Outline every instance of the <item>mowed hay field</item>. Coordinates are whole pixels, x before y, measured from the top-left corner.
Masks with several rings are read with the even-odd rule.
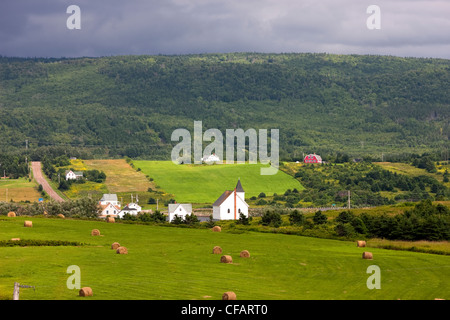
[[[260,169],[266,166],[259,164],[230,164],[196,165],[191,164],[177,165],[170,161],[133,161],[135,168],[140,168],[142,172],[151,177],[158,186],[165,191],[175,195],[176,202],[207,203],[212,204],[226,190],[233,190],[239,178],[245,191],[246,198],[257,196],[262,192],[269,196],[274,193],[283,194],[288,189],[293,189],[302,190],[303,188],[297,180],[280,170],[274,175],[260,175]]]
[[[4,201],[8,202],[11,200],[16,201],[14,202],[28,201],[32,202],[37,201],[43,196],[37,191],[37,184],[33,181],[29,181],[25,178],[20,178],[18,179],[0,179],[0,201]]]
[[[358,248],[354,242],[331,240],[277,234],[250,232],[238,233],[224,232],[213,232],[209,229],[196,229],[172,227],[110,223],[95,221],[32,217],[0,217],[0,240],[8,240],[12,238],[74,241],[86,243],[82,246],[0,247],[0,299],[11,299],[14,282],[35,286],[35,289],[20,289],[20,300],[119,300],[220,300],[224,292],[233,291],[240,300],[369,299],[450,299],[450,256],[371,248]],[[67,268],[73,265],[80,267],[81,287],[91,287],[94,294],[90,297],[78,297],[78,289],[67,289],[67,280],[72,274],[67,273]],[[372,265],[378,265],[381,273],[381,289],[368,289],[366,283],[369,276],[366,269]],[[127,248],[128,254],[117,254],[110,247],[116,241]],[[373,260],[362,260],[363,251],[373,252]],[[221,255],[230,255],[233,263],[220,263]],[[249,250],[250,257],[242,259],[239,255],[242,250]],[[214,246],[221,246],[222,254],[212,254]],[[33,228],[23,227],[24,220],[32,220]],[[91,236],[91,229],[100,229],[101,236]]]
[[[83,160],[88,170],[96,169],[100,171],[104,171],[106,175],[106,179],[105,183],[110,193],[129,192],[147,191],[149,187],[152,187],[152,183],[142,174],[133,169],[124,159],[119,159],[115,160]]]

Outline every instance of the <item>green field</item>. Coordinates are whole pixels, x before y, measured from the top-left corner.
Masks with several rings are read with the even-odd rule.
[[[0,217],[0,241],[18,237],[22,239],[76,241],[86,244],[82,246],[61,247],[0,247],[0,299],[11,299],[14,282],[35,286],[35,289],[20,289],[20,300],[80,300],[85,299],[118,300],[219,300],[225,291],[234,291],[239,300],[368,299],[432,300],[436,298],[449,299],[450,273],[450,256],[371,248],[357,248],[354,242],[331,240],[268,233],[246,232],[240,234],[224,231],[217,233],[207,229],[196,229],[115,223],[111,224],[101,221],[76,220],[36,217]],[[67,289],[67,268],[72,265],[80,266],[81,287],[88,286],[92,288],[94,296],[83,298],[78,296],[78,289]],[[381,289],[368,289],[366,283],[369,276],[366,269],[371,265],[378,265],[381,273]],[[213,246],[222,246],[223,253],[233,257],[233,264],[220,263],[220,255],[211,254]],[[128,248],[128,255],[117,255],[109,246],[116,241]],[[365,260],[360,257],[365,250],[373,252],[374,260]],[[239,252],[245,249],[251,253],[250,258],[239,258]],[[33,228],[23,228],[23,220],[33,220]],[[95,228],[101,230],[101,236],[91,236],[90,231]]]
[[[239,178],[246,193],[246,198],[257,196],[262,192],[269,196],[275,193],[283,193],[288,189],[294,189],[301,190],[303,188],[297,180],[280,170],[274,175],[260,175],[260,168],[265,167],[260,164],[233,164],[211,165],[177,165],[170,161],[132,161],[136,169],[140,168],[142,172],[151,177],[158,186],[165,191],[175,195],[176,202],[207,203],[211,204],[226,190],[233,190]]]

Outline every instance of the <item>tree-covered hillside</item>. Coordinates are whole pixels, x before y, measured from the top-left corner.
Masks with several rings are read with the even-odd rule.
[[[340,152],[356,157],[388,158],[399,154],[433,152],[440,154],[448,148],[450,108],[450,60],[347,55],[234,53],[172,56],[122,56],[95,58],[61,59],[42,59],[0,58],[0,145],[3,151],[23,153],[27,145],[32,157],[38,158],[50,148],[59,148],[70,154],[83,153],[88,156],[125,156],[152,159],[169,159],[172,148],[177,142],[171,142],[171,133],[178,128],[193,129],[194,120],[202,121],[204,130],[216,127],[224,133],[226,129],[280,129],[280,157],[285,160],[298,160],[305,154],[314,152],[322,154],[324,158]]]

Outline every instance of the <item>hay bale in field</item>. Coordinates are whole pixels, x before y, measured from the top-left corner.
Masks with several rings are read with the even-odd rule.
[[[16,213],[12,211],[11,211],[9,212],[8,212],[7,216],[10,217],[16,217]]]
[[[240,257],[245,258],[251,257],[250,256],[250,254],[248,250],[243,250],[242,252],[241,250]]]
[[[106,222],[109,223],[115,223],[115,218],[113,217],[108,216],[107,218],[106,216]]]
[[[58,214],[57,217],[65,219],[64,218],[66,217],[62,214]]]
[[[18,238],[11,238],[11,241],[19,241],[22,239]]]
[[[24,227],[32,227],[32,221],[24,221]]]
[[[213,232],[221,232],[221,227],[219,226],[214,226],[212,229]]]
[[[222,252],[222,248],[218,246],[215,246],[213,249],[213,254],[221,254]]]
[[[370,252],[363,252],[362,257],[364,259],[373,259],[373,254]]]
[[[79,290],[79,296],[84,296],[82,297],[91,296],[93,295],[93,292],[91,288],[89,287],[84,287]]]
[[[111,246],[111,249],[116,250],[120,247],[120,244],[118,242],[114,242]]]
[[[122,246],[119,246],[116,251],[117,254],[128,254],[127,248]]]
[[[223,255],[220,260],[221,263],[232,263],[232,257],[228,255]]]
[[[91,231],[91,235],[94,236],[99,236],[100,235],[100,231],[98,229],[94,229]]]
[[[222,296],[222,300],[236,300],[236,294],[233,292],[225,292]]]
[[[366,241],[358,240],[357,243],[357,247],[366,247]]]

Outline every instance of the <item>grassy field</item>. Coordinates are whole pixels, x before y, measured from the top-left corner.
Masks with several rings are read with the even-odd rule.
[[[262,192],[271,195],[274,193],[283,193],[288,189],[296,188],[299,190],[303,189],[300,183],[292,177],[280,170],[274,175],[260,175],[261,164],[233,164],[211,165],[177,165],[169,161],[133,161],[135,168],[140,168],[142,172],[154,179],[157,186],[166,191],[175,195],[177,202],[206,203],[211,204],[226,190],[233,190],[239,178],[245,191],[246,198],[257,196]]]
[[[23,239],[76,241],[86,244],[82,246],[60,247],[0,247],[0,299],[11,299],[14,282],[35,286],[37,289],[20,289],[20,300],[96,300],[141,300],[220,300],[224,291],[235,291],[238,300],[242,300],[363,299],[418,299],[431,300],[437,298],[449,299],[450,273],[450,256],[371,248],[359,248],[352,242],[255,232],[234,233],[225,231],[217,233],[207,229],[195,229],[115,223],[111,224],[101,221],[78,220],[32,217],[0,217],[0,240],[8,240],[14,237]],[[73,264],[79,266],[81,271],[81,286],[90,286],[95,295],[85,298],[79,297],[76,289],[68,289],[66,283],[69,276],[66,269]],[[378,265],[381,273],[381,289],[368,289],[366,283],[369,276],[366,269],[371,265]],[[223,253],[233,257],[233,264],[220,263],[220,255],[211,254],[213,246],[222,246]],[[109,247],[116,241],[128,248],[128,255],[118,255]],[[365,260],[360,257],[365,250],[373,252],[374,260]],[[239,258],[239,252],[245,249],[251,253],[250,258]],[[23,228],[24,219],[33,221],[33,228]],[[101,232],[101,236],[91,236],[90,231],[97,227]]]
[[[8,201],[12,200],[16,202],[29,201],[31,202],[38,201],[38,199],[42,197],[40,193],[37,190],[37,184],[33,181],[30,182],[27,178],[20,178],[18,179],[0,179],[0,201]]]

